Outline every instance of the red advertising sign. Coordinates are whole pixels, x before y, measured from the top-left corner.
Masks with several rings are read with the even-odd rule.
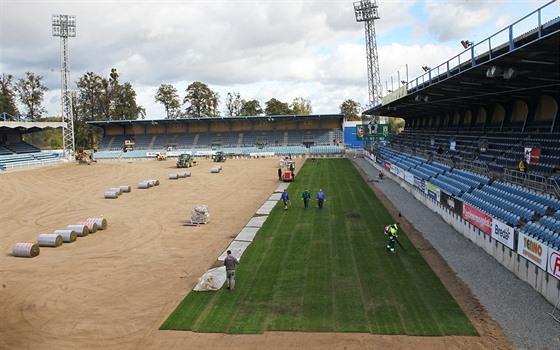
[[[469,222],[481,230],[485,233],[491,236],[492,230],[492,217],[465,203],[463,205],[463,213],[462,217]]]
[[[558,279],[560,279],[560,252],[551,249],[549,250],[548,265],[548,273],[554,276]]]

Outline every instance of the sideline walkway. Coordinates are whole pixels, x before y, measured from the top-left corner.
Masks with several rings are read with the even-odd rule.
[[[387,177],[379,182],[372,182],[375,187],[382,191],[395,206],[435,248],[461,280],[468,285],[475,296],[485,308],[488,313],[499,323],[516,349],[560,349],[560,324],[548,314],[554,308],[541,295],[506,269],[482,249],[457,232],[438,215],[419,202],[409,193],[397,183]],[[362,158],[358,158],[354,160],[363,170],[371,180],[378,179],[379,170]]]

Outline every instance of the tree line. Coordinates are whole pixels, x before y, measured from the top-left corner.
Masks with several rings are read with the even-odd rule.
[[[76,89],[72,91],[72,110],[74,118],[74,132],[77,146],[92,147],[97,144],[100,136],[99,129],[87,126],[86,121],[113,120],[129,120],[146,119],[146,109],[136,103],[137,94],[130,82],[121,82],[119,72],[114,67],[106,77],[92,72],[87,72],[76,81]],[[0,113],[4,112],[22,121],[47,121],[43,116],[49,112],[43,106],[44,96],[48,89],[44,84],[44,77],[27,71],[24,77],[17,79],[12,75],[3,73],[0,79]],[[154,96],[155,102],[161,104],[165,110],[167,119],[214,117],[221,117],[220,110],[221,99],[218,93],[209,88],[207,84],[195,80],[186,88],[182,100],[176,87],[170,84],[160,84]],[[265,102],[263,108],[258,100],[246,100],[237,92],[228,92],[224,100],[224,116],[288,115],[301,115],[312,114],[311,101],[302,97],[295,98],[289,103],[273,98]],[[345,100],[340,106],[340,113],[345,115],[346,120],[360,120],[361,105],[353,100]],[[18,108],[18,103],[24,108],[21,112]],[[51,117],[49,121],[58,120]],[[50,144],[59,142],[51,140]]]

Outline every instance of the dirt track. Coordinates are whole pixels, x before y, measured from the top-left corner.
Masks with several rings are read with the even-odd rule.
[[[1,199],[0,220],[0,274],[2,287],[0,291],[0,349],[30,349],[213,349],[225,347],[243,349],[316,349],[386,349],[423,348],[438,349],[483,349],[512,347],[491,319],[472,320],[483,337],[416,337],[361,334],[292,333],[278,332],[241,336],[157,330],[161,324],[223,251],[278,185],[275,159],[227,160],[220,174],[211,174],[210,169],[215,163],[203,160],[200,166],[190,169],[193,177],[169,181],[168,174],[177,172],[173,161],[101,162],[92,166],[68,164],[0,174]],[[11,257],[11,246],[17,242],[35,242],[39,233],[46,233],[94,216],[104,216],[109,228],[57,248],[42,248],[39,256],[32,259]],[[189,220],[191,208],[200,204],[207,204],[211,211],[211,223],[200,227],[185,227],[181,224]],[[481,307],[468,292],[458,298],[471,318],[480,318],[486,314],[468,311]],[[104,199],[103,194],[108,188],[128,184],[134,189],[116,200]],[[137,189],[137,184],[144,179],[160,179],[160,186],[144,190]]]

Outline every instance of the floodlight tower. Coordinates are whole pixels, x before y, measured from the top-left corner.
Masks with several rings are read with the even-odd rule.
[[[63,142],[64,154],[66,157],[70,157],[74,155],[75,147],[73,120],[72,101],[69,89],[69,77],[68,48],[68,37],[76,37],[76,18],[72,15],[62,15],[52,15],[52,34],[56,37],[60,37],[61,41],[61,95],[62,117],[62,121],[67,123],[66,128],[63,128]]]
[[[353,4],[357,22],[364,22],[365,26],[366,49],[367,53],[367,69],[368,77],[369,99],[369,104],[373,107],[381,102],[381,87],[379,67],[374,20],[379,19],[380,18],[377,11],[378,7],[375,0],[361,0]]]

